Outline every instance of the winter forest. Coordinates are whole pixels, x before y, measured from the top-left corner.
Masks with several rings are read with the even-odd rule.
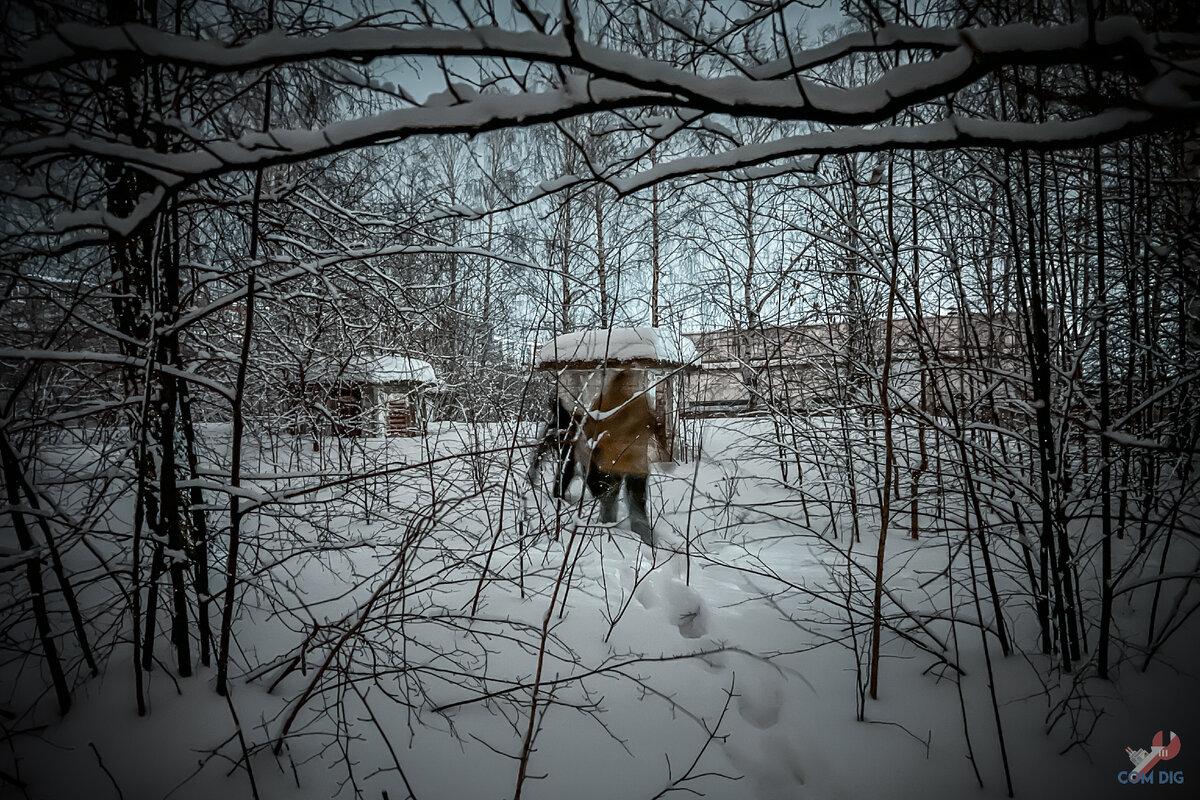
[[[1183,796],[1200,718],[1200,239],[1200,27],[1192,0],[14,0],[4,3],[0,65],[0,238],[0,796],[16,798],[504,798],[785,799]]]

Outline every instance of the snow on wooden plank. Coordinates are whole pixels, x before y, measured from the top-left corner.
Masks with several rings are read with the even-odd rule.
[[[310,373],[322,380],[352,381],[373,384],[409,383],[422,384],[431,384],[439,382],[436,372],[429,362],[402,354],[352,354],[339,359],[332,358],[318,364]]]

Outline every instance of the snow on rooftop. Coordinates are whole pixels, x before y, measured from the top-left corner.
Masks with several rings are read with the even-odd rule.
[[[408,381],[428,383],[436,383],[438,379],[432,365],[426,361],[401,355],[386,355],[369,359],[363,366],[364,375],[374,382],[381,383]]]
[[[540,349],[535,360],[535,366],[572,363],[589,364],[608,362],[656,361],[671,365],[698,365],[699,357],[691,341],[667,329],[647,326],[624,328],[588,329],[558,336]]]
[[[429,362],[399,354],[386,354],[384,355],[357,355],[350,358],[348,363],[332,364],[327,371],[334,377],[346,380],[360,380],[374,384],[409,382],[420,383],[438,383],[435,370]]]

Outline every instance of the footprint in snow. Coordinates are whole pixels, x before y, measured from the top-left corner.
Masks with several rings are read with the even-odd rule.
[[[707,633],[707,626],[703,606],[697,606],[694,610],[688,611],[679,616],[675,623],[681,635],[690,639],[698,638]]]
[[[756,796],[762,800],[792,800],[797,797],[797,788],[805,784],[806,776],[801,764],[801,748],[788,736],[778,731],[763,732],[731,737],[723,747],[731,762],[748,780]]]
[[[770,728],[778,723],[784,699],[781,679],[774,673],[750,684],[744,683],[737,688],[737,709],[741,717],[752,725],[760,729]]]
[[[694,639],[705,635],[708,630],[708,610],[699,594],[693,589],[685,584],[672,580],[665,588],[663,593],[666,599],[669,618],[673,624],[685,638]]]

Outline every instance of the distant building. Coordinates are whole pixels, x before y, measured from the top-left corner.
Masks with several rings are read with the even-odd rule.
[[[730,329],[685,334],[699,353],[703,368],[688,376],[686,414],[693,416],[723,416],[762,412],[768,409],[813,413],[849,403],[876,404],[884,353],[885,321],[872,320],[854,325],[848,322],[765,326],[751,330]],[[914,404],[928,411],[944,412],[950,403],[945,391],[953,391],[959,409],[987,382],[988,376],[1014,372],[1022,359],[1021,338],[1011,317],[974,315],[965,326],[958,315],[925,317],[919,327],[904,317],[893,321],[893,355],[888,388],[894,405]],[[1010,391],[993,396],[994,401],[1003,401]],[[922,370],[922,360],[931,369]],[[987,416],[977,410],[973,416]]]
[[[410,436],[423,434],[428,428],[430,398],[439,391],[440,383],[432,366],[426,361],[399,354],[355,356],[343,363],[324,362],[309,370],[301,379],[302,415],[307,417],[298,427],[326,431],[339,436]]]

